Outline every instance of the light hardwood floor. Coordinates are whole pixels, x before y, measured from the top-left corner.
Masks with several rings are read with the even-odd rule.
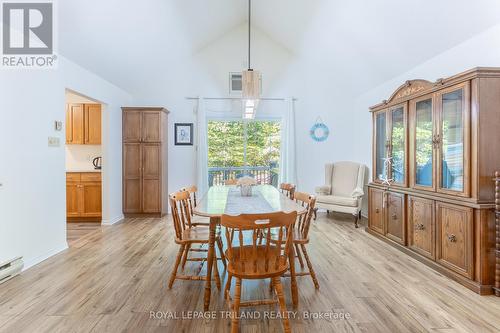
[[[172,290],[168,290],[167,283],[177,249],[173,240],[172,223],[168,218],[160,219],[129,219],[118,225],[100,228],[82,237],[69,249],[28,270],[21,275],[0,286],[0,332],[7,332],[209,332],[229,332],[230,319],[221,319],[221,313],[217,312],[218,320],[196,319],[192,320],[151,318],[150,311],[187,315],[189,310],[203,311],[203,281],[176,281]],[[311,231],[312,244],[308,247],[320,284],[320,290],[316,291],[309,277],[298,277],[300,303],[296,319],[291,319],[292,331],[297,332],[423,332],[427,331],[452,332],[498,332],[500,327],[500,299],[492,296],[481,297],[368,234],[362,228],[354,229],[351,216],[320,214]],[[244,309],[261,313],[261,319],[241,319],[241,332],[282,332],[281,320],[263,318],[265,312],[277,308],[265,306]],[[243,286],[243,299],[268,297],[268,281],[245,282]],[[348,320],[303,319],[303,311],[344,313],[350,316]],[[222,295],[214,285],[212,297],[211,311],[228,311]],[[284,278],[285,295],[290,311],[291,307],[289,280]],[[195,270],[199,263],[188,263],[190,269]]]

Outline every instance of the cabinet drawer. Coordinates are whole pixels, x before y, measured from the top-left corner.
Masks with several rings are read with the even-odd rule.
[[[385,231],[387,237],[405,246],[406,240],[406,234],[405,211],[405,198],[404,194],[394,193],[389,192],[387,195],[387,218]]]
[[[384,235],[384,212],[383,205],[384,195],[383,191],[371,188],[369,190],[369,225],[370,229]]]
[[[436,205],[436,214],[437,228],[436,232],[437,240],[437,253],[436,258],[439,263],[456,272],[470,278],[473,278],[473,217],[472,208],[437,202]]]
[[[81,174],[79,173],[66,173],[66,181],[69,182],[80,182],[81,180]]]
[[[81,181],[84,182],[100,182],[101,180],[101,173],[97,172],[93,173],[82,173],[81,176]]]
[[[435,204],[433,200],[410,196],[408,198],[408,244],[411,249],[420,254],[431,259],[435,260],[435,221],[434,210]]]

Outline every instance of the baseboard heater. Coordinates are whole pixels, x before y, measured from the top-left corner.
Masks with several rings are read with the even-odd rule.
[[[7,281],[8,280],[19,274],[22,270],[24,266],[24,262],[22,257],[17,257],[17,258],[10,260],[6,262],[0,263],[0,284]]]

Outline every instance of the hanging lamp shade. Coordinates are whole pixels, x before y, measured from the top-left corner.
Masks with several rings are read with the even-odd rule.
[[[260,97],[260,72],[250,69],[242,72],[242,98],[245,100],[258,100]]]

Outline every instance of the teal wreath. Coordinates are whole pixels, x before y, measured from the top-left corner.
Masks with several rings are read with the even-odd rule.
[[[327,126],[323,123],[315,123],[310,130],[310,134],[311,138],[317,142],[321,142],[326,140],[328,138],[329,134],[329,130]],[[318,130],[322,130],[322,134],[320,137],[317,133]]]

